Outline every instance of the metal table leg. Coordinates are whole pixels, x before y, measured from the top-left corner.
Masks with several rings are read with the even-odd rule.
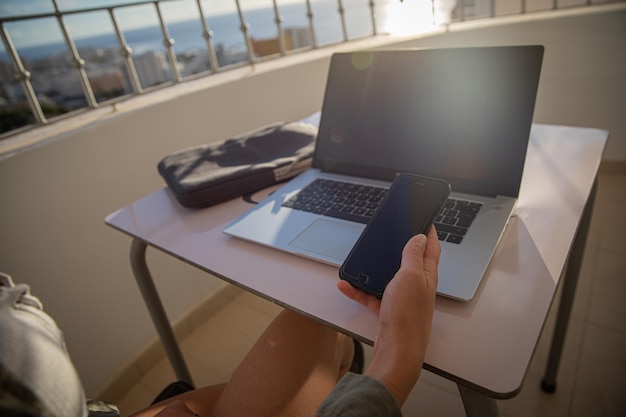
[[[147,246],[144,242],[137,239],[133,239],[130,252],[130,261],[135,278],[164,348],[171,364],[178,379],[193,385],[192,379],[185,362],[163,306],[146,263],[145,255]]]
[[[457,384],[463,403],[467,417],[499,417],[499,411],[497,405],[496,400],[464,386],[460,384]]]
[[[545,373],[541,383],[542,390],[549,393],[553,393],[556,389],[556,378],[571,312],[579,276],[580,268],[582,261],[596,193],[597,181],[593,186],[588,200],[585,206],[583,213],[568,260],[564,277],[562,292],[550,351]]]

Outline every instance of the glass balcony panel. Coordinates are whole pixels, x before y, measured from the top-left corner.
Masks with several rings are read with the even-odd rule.
[[[286,50],[293,50],[302,48],[313,47],[313,36],[310,29],[309,20],[307,14],[306,0],[300,0],[296,2],[292,2],[284,0],[278,0],[278,6],[279,12],[283,20],[282,24],[285,36]]]
[[[182,0],[184,1],[166,2],[160,3],[162,14],[167,25],[170,36],[174,41],[174,48],[179,69],[182,77],[210,71],[211,67],[208,49],[206,41],[203,35],[203,30],[197,5],[194,0]]]
[[[0,135],[9,131],[33,124],[35,120],[25,95],[21,84],[15,75],[11,61],[3,44],[0,42]]]
[[[552,9],[553,5],[553,0],[526,0],[526,12],[532,12],[548,10]]]
[[[207,0],[203,0],[202,4],[208,26],[213,35],[212,41],[214,45],[219,66],[223,67],[248,61],[248,55],[245,38],[240,28],[240,23],[235,2],[234,0],[226,3]]]
[[[458,0],[451,13],[451,21],[456,21],[469,20],[483,18],[487,18],[491,16],[491,4],[490,0]]]
[[[239,0],[245,20],[249,25],[249,34],[256,57],[275,55],[280,53],[279,33],[272,1],[268,0],[261,1],[255,0]]]
[[[56,18],[40,18],[27,21],[7,22],[5,25],[26,70],[30,72],[30,81],[46,118],[50,118],[74,110],[86,107],[87,103],[79,78],[70,53],[65,42]]]
[[[318,45],[321,46],[342,42],[344,39],[340,15],[338,11],[339,6],[337,0],[311,0],[311,7],[314,18],[314,29],[316,34]]]
[[[522,12],[522,5],[521,0],[495,0],[494,9],[494,16],[501,16],[514,14],[518,14]]]
[[[406,36],[427,32],[435,27],[435,23],[442,24],[450,21],[450,11],[453,6],[454,0],[448,1],[435,1],[434,6],[431,0],[423,0],[405,1],[401,2],[397,0],[376,0],[375,5],[375,12],[378,34],[386,34]]]
[[[567,8],[572,7],[583,6],[587,4],[587,0],[558,0],[557,7],[560,8]]]
[[[108,7],[113,6],[117,6],[135,2],[135,0],[90,0],[86,1],[66,0],[56,0],[60,10],[63,12],[78,10],[82,10],[88,8]],[[51,0],[47,0],[41,1],[41,0],[37,2],[39,3],[44,2],[51,3],[53,2]]]
[[[132,93],[133,89],[129,81],[129,75],[125,66],[121,48],[109,15],[106,11],[88,13],[67,15],[64,19],[80,56],[85,62],[85,71],[97,102],[101,102]]]
[[[35,2],[31,1],[0,1],[0,17],[7,18],[32,15],[35,14],[42,14],[55,12],[52,1],[39,1]]]
[[[372,24],[371,9],[369,4],[370,0],[343,0],[344,13],[348,38],[351,40],[373,35],[374,31]]]
[[[132,49],[132,57],[142,88],[149,88],[173,81],[167,53],[164,44],[164,37],[161,29],[156,10],[153,4],[147,4],[129,7],[119,8],[115,11],[119,24],[127,43]]]

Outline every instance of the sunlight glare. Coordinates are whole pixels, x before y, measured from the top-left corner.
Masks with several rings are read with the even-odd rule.
[[[382,24],[383,31],[391,35],[410,35],[425,32],[433,28],[433,23],[432,2],[429,0],[406,0],[402,2],[397,0],[386,3],[385,14]]]

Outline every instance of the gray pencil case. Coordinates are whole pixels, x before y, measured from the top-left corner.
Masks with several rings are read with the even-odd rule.
[[[309,124],[294,122],[278,122],[227,140],[189,148],[178,151],[164,157],[158,164],[158,171],[180,204],[186,207],[194,208],[211,206],[267,187],[292,177],[303,171],[311,166],[317,127]]]

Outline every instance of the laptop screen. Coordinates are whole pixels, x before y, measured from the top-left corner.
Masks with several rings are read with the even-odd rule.
[[[343,174],[391,180],[401,171],[444,179],[451,183],[453,191],[477,194],[517,196],[521,179],[532,120],[543,53],[542,46],[515,46],[469,48],[386,50],[336,54],[332,57],[321,117],[313,167]]]

